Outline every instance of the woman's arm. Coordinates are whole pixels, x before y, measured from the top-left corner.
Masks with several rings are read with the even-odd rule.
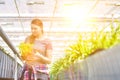
[[[38,61],[39,61],[45,64],[50,64],[52,60],[52,54],[51,56],[52,50],[48,50],[47,49],[46,54],[45,56],[41,54],[38,52],[35,53],[35,54],[38,58],[37,57]]]

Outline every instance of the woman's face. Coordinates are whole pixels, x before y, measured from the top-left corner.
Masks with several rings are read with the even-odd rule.
[[[37,37],[42,34],[42,30],[40,26],[33,24],[31,24],[31,29],[32,35]]]

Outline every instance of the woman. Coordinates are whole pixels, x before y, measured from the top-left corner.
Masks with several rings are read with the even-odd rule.
[[[51,62],[52,55],[51,57],[52,50],[52,46],[50,40],[44,37],[43,26],[43,24],[41,20],[37,19],[33,19],[31,23],[31,35],[27,37],[26,36],[25,43],[28,43],[33,44],[33,50],[30,54],[29,52],[30,55],[26,56],[28,57],[22,56],[21,55],[22,59],[24,59],[26,65],[25,66],[23,72],[23,80],[49,80],[48,69],[47,64],[50,64]]]

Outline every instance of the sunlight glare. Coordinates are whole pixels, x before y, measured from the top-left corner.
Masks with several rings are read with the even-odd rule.
[[[75,26],[76,24],[76,26],[80,24],[81,23],[85,23],[85,22],[87,18],[88,8],[80,6],[81,5],[74,5],[72,6],[65,6],[64,10],[65,8],[65,11],[66,17],[71,20],[72,24]]]

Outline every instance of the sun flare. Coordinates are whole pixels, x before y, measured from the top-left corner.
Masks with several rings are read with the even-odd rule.
[[[65,6],[64,9],[65,16],[72,21],[72,24],[77,25],[81,23],[85,23],[87,18],[88,18],[88,13],[87,15],[88,11],[88,8],[86,7],[82,7],[79,5],[74,5],[70,6]]]

